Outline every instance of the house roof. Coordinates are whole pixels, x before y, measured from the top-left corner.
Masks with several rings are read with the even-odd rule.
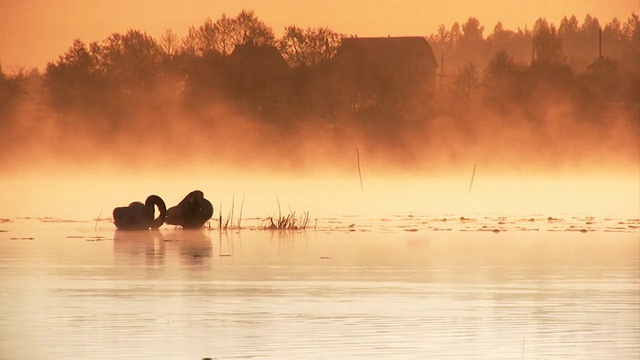
[[[274,46],[266,45],[255,45],[247,43],[236,46],[230,57],[234,63],[244,66],[257,66],[270,69],[273,71],[285,72],[289,70],[289,65],[279,52]]]
[[[413,57],[423,58],[437,67],[437,62],[431,47],[425,37],[415,36],[409,36],[405,37],[365,37],[343,38],[338,53],[347,54],[353,52],[364,53],[370,57],[380,59],[405,58],[415,58]]]

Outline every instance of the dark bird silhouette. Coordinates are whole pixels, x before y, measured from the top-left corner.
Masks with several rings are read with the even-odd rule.
[[[211,218],[214,210],[212,205],[204,196],[203,192],[199,190],[195,190],[188,194],[179,204],[168,209],[165,223],[173,225],[178,225],[184,228],[199,228]]]
[[[140,202],[133,202],[125,207],[116,207],[113,211],[113,216],[114,222],[117,228],[123,230],[137,230],[158,229],[163,223],[167,213],[166,206],[162,198],[156,195],[150,195],[146,200],[144,204]],[[159,210],[159,216],[154,219],[155,207],[157,206]]]

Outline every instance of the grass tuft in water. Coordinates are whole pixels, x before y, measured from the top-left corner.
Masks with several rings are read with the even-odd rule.
[[[278,216],[270,216],[264,219],[261,229],[270,230],[302,230],[306,229],[309,223],[309,212],[303,212],[300,216],[296,216],[296,213],[290,209],[290,214],[282,214],[281,208],[278,196],[276,194],[276,198],[278,207]]]
[[[295,212],[283,215],[278,215],[277,217],[271,216],[268,217],[263,220],[263,226],[260,228],[267,230],[302,230],[306,229],[309,223],[310,216],[308,211],[296,216]]]

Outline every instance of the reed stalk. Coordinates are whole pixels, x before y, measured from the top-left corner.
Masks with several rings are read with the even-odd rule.
[[[476,169],[477,164],[474,164],[472,175],[468,191],[468,193],[470,193],[472,188],[473,183],[475,175]]]
[[[100,219],[101,214],[102,210],[100,210],[98,217],[96,219],[94,230],[97,234],[97,228],[98,222]]]
[[[280,219],[282,217],[281,214],[281,208],[278,196],[276,193],[276,197],[278,208],[278,218]]]
[[[238,221],[238,225],[237,226],[239,230],[241,227],[242,214],[243,210],[243,205],[245,196],[245,192],[243,192],[243,194],[241,202],[239,216]]]
[[[230,222],[232,227],[233,225],[233,218],[235,203],[235,198],[233,194],[232,195],[232,202],[231,207],[228,214],[225,222],[224,229],[228,229],[229,227]]]
[[[357,166],[359,178],[362,194],[364,191],[362,177],[360,162],[360,155],[359,150],[356,146],[357,162]]]

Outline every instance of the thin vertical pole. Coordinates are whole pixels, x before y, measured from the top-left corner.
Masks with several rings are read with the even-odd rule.
[[[441,55],[441,69],[440,80],[440,84],[441,88],[443,88],[443,84],[444,70],[444,51]]]
[[[535,34],[532,38],[532,42],[531,57],[531,63],[532,65],[535,59]]]
[[[360,163],[360,157],[359,150],[360,149],[356,148],[357,158],[357,163],[359,178],[361,189],[361,190],[364,194],[364,191],[362,177]]]
[[[599,28],[599,58],[602,58],[602,30],[603,29]]]

